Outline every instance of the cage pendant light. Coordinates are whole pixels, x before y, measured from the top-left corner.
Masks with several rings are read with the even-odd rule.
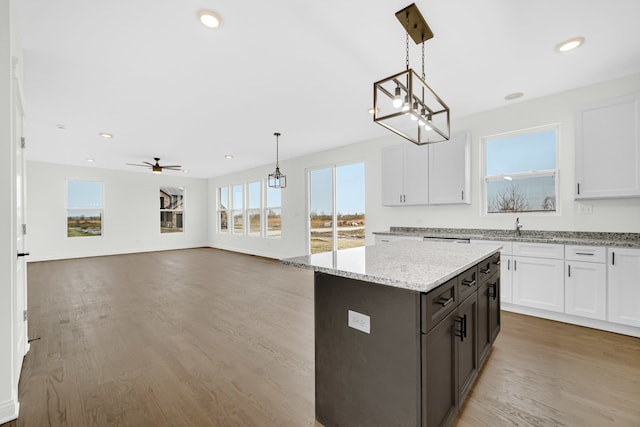
[[[268,186],[274,188],[286,188],[286,175],[282,174],[279,169],[279,137],[281,134],[275,131],[274,136],[276,136],[276,166],[275,171],[268,176]]]
[[[374,96],[373,121],[417,145],[421,145],[450,140],[450,113],[449,108],[439,96],[426,84],[424,66],[425,61],[424,52],[424,43],[433,37],[433,33],[420,12],[414,3],[397,12],[396,16],[406,31],[406,66],[405,70],[374,83]],[[409,35],[416,44],[422,44],[422,73],[420,77],[409,65]]]

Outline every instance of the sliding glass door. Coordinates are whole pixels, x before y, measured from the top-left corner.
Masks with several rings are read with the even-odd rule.
[[[310,170],[308,174],[309,228],[309,253],[317,253],[354,247],[364,246],[365,236],[365,187],[364,162]]]

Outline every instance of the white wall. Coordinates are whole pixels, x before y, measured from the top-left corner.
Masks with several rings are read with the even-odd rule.
[[[29,261],[36,261],[185,248],[207,246],[207,196],[207,181],[203,179],[188,178],[182,175],[142,173],[118,171],[89,167],[78,167],[28,161],[27,166],[27,216],[28,248],[31,254]],[[99,237],[66,238],[66,179],[103,181],[103,235]],[[160,234],[159,189],[160,185],[185,187],[185,213],[183,233]]]
[[[469,130],[472,138],[471,157],[471,205],[400,207],[382,207],[380,194],[381,174],[380,148],[387,145],[408,142],[391,133],[385,137],[295,159],[280,162],[281,169],[287,176],[288,187],[283,190],[283,235],[280,241],[215,233],[216,226],[210,227],[210,246],[278,258],[306,254],[306,169],[321,166],[362,160],[366,161],[366,212],[367,244],[373,244],[373,231],[387,230],[391,226],[498,229],[512,229],[517,214],[482,215],[480,202],[481,168],[480,138],[486,136],[551,124],[559,124],[558,169],[559,193],[557,214],[527,213],[518,215],[526,230],[539,230],[640,232],[640,198],[599,200],[577,202],[573,200],[575,181],[573,113],[581,106],[591,102],[640,91],[640,74],[529,101],[522,102],[479,114],[452,120],[452,132],[465,129]],[[213,196],[218,186],[265,178],[274,165],[262,167],[210,179],[208,192]],[[578,214],[580,203],[592,205],[593,214]],[[209,204],[210,218],[215,218],[215,198]]]

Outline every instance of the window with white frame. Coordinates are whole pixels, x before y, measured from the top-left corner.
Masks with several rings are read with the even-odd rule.
[[[248,228],[247,232],[249,236],[260,237],[262,228],[261,225],[261,195],[262,189],[261,180],[247,183],[247,204],[246,217],[248,221]]]
[[[282,216],[281,188],[267,187],[264,217],[266,222],[266,237],[273,238],[281,238],[282,232],[282,221],[281,214]]]
[[[217,208],[218,216],[218,232],[224,233],[228,233],[229,229],[228,225],[229,211],[230,206],[229,203],[229,186],[218,187],[217,196],[218,204]]]
[[[184,231],[184,188],[180,187],[164,186],[160,186],[160,231],[162,234],[167,233],[179,233]]]
[[[515,212],[555,212],[557,208],[557,126],[547,127],[498,135],[483,138],[485,166],[484,180],[485,212],[489,214]]]
[[[231,232],[236,235],[244,235],[244,218],[243,214],[244,204],[244,184],[236,184],[232,186],[232,209],[231,214],[233,227]]]
[[[102,221],[103,215],[103,187],[102,182],[95,181],[73,180],[67,180],[67,237],[76,237],[101,236],[103,227]]]

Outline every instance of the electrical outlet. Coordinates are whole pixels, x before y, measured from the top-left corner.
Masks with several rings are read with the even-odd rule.
[[[578,213],[581,214],[592,214],[593,212],[593,205],[589,204],[579,204],[578,209]]]
[[[355,329],[365,333],[370,334],[370,316],[357,312],[348,309],[348,326]]]

